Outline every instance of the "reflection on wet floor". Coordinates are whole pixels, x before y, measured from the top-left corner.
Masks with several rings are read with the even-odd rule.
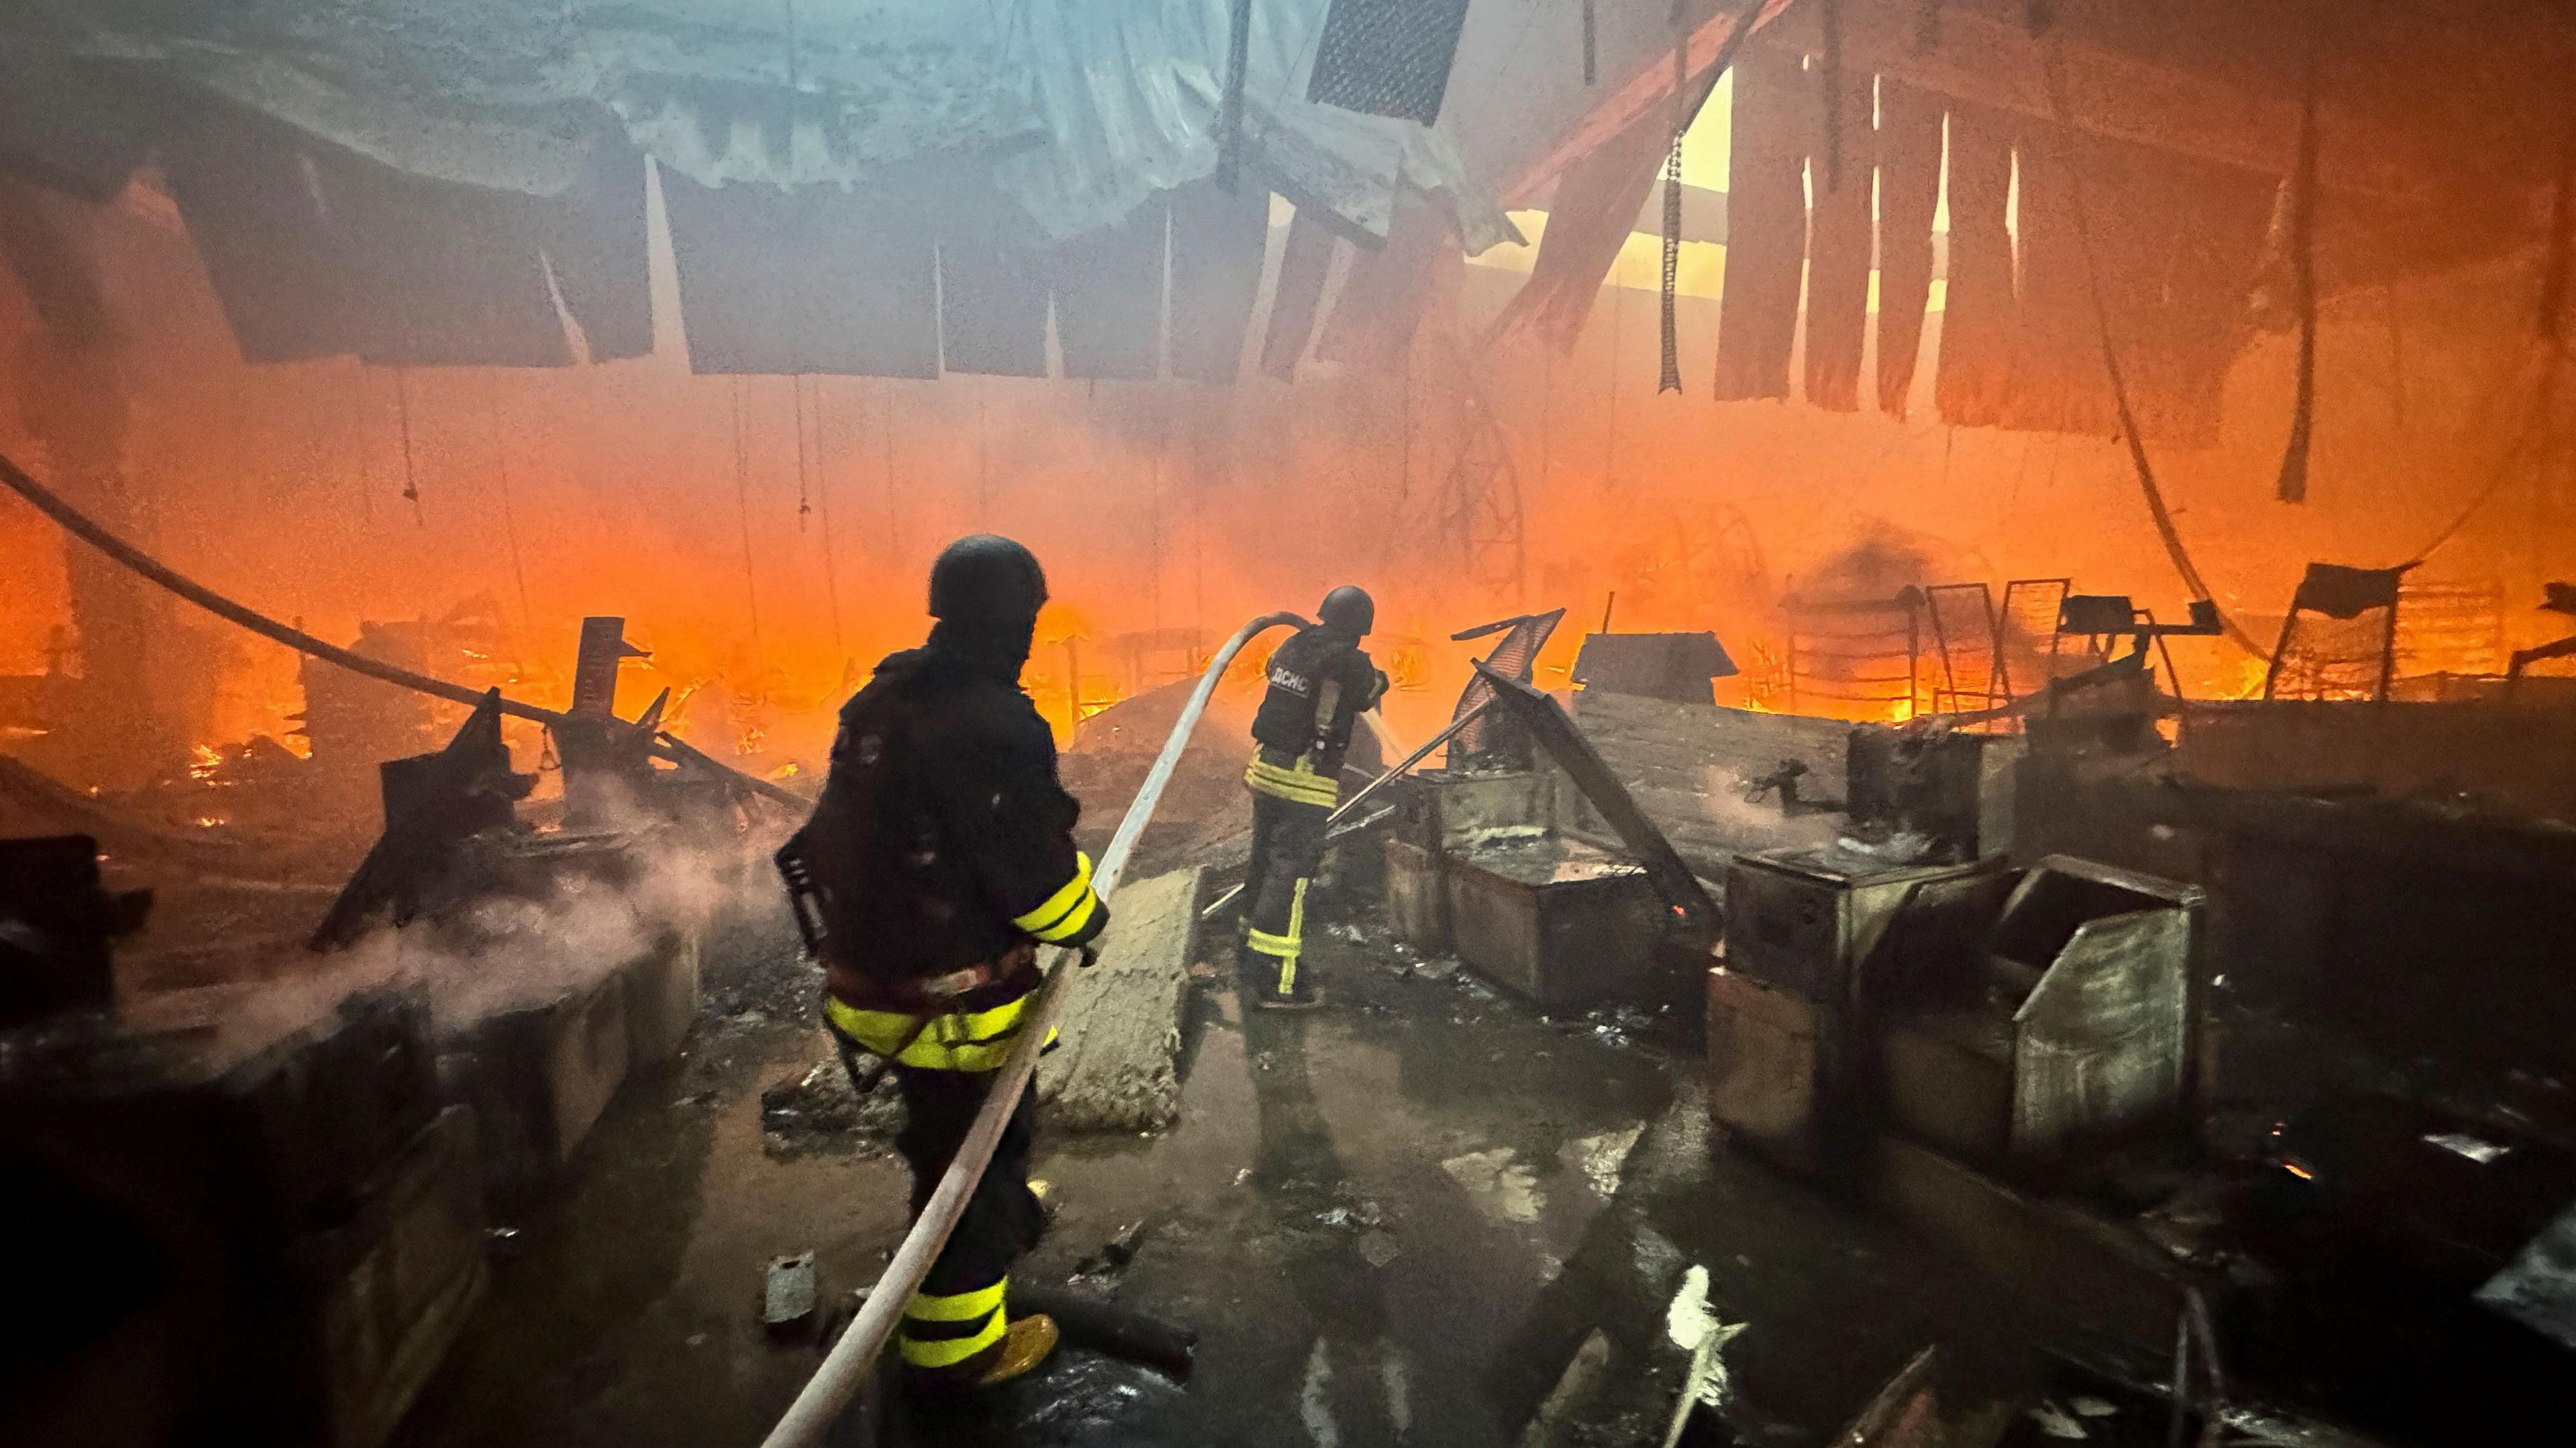
[[[1333,1004],[1318,1013],[1243,1013],[1221,983],[1207,982],[1193,1008],[1180,1121],[1155,1139],[1044,1137],[1039,1164],[1062,1204],[1024,1279],[1075,1285],[1198,1331],[1197,1368],[1188,1383],[1072,1348],[1020,1384],[963,1404],[866,1401],[841,1428],[842,1444],[1314,1445],[1513,1443],[1594,1333],[1608,1349],[1571,1416],[1588,1441],[1623,1442],[1659,1433],[1688,1361],[1666,1334],[1667,1305],[1690,1265],[1706,1266],[1721,1317],[1753,1324],[1727,1351],[1749,1426],[1785,1448],[1825,1439],[1896,1365],[1936,1337],[1967,1367],[2009,1359],[2010,1334],[1990,1322],[1987,1295],[1891,1235],[1756,1167],[1711,1159],[1694,1062],[1581,1020],[1549,1020],[1458,971],[1412,961],[1368,928],[1318,941]],[[595,1139],[580,1188],[545,1221],[526,1223],[484,1313],[402,1437],[413,1448],[465,1443],[663,1444],[755,1441],[821,1358],[818,1342],[772,1339],[758,1326],[760,1264],[777,1254],[814,1249],[826,1302],[846,1303],[900,1238],[904,1195],[899,1165],[854,1154],[762,1150],[759,1093],[816,1060],[812,1027],[773,1002],[709,1021],[680,1080],[636,1083]],[[1102,1253],[1111,1241],[1133,1248],[1124,1267]]]

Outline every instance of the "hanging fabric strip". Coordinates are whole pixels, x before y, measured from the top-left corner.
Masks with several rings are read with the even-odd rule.
[[[1876,149],[1879,193],[1878,252],[1879,279],[1875,367],[1879,410],[1901,420],[1906,414],[1917,366],[1934,268],[1933,224],[1940,189],[1944,112],[1940,99],[1882,76],[1879,86]]]
[[[1306,351],[1330,266],[1336,239],[1332,231],[1301,208],[1293,218],[1285,243],[1266,328],[1259,366],[1264,374],[1283,382],[1293,380],[1297,363]]]
[[[1159,375],[1167,242],[1167,205],[1160,195],[1147,199],[1114,224],[1058,242],[1048,249],[1046,265],[1052,288],[1053,314],[1063,377],[1145,380]]]
[[[1793,52],[1756,54],[1736,68],[1732,112],[1732,147],[1729,163],[1727,263],[1722,291],[1714,394],[1718,400],[1786,397],[1789,393],[1788,365],[1796,334],[1807,226],[1804,168],[1810,112],[1809,90],[1801,56]]]
[[[1170,228],[1168,355],[1170,375],[1185,381],[1229,384],[1236,379],[1248,321],[1257,297],[1269,227],[1269,192],[1254,187],[1230,192],[1212,180],[1201,180],[1168,192]]]
[[[2017,152],[2016,293],[2010,375],[1997,423],[2009,428],[2111,438],[2116,426],[2087,300],[2086,259],[2074,219],[2071,170],[2075,132],[2046,119],[2030,118],[2021,122]],[[2101,266],[2105,292],[2117,294],[2117,272],[2108,264]],[[2110,261],[2110,246],[2096,250],[2096,262]],[[2139,219],[2124,216],[2124,231],[2134,230]],[[2133,333],[2120,331],[2122,342],[2134,341]]]
[[[2131,461],[2154,526],[2173,566],[2196,601],[2207,601],[2217,611],[2213,593],[2188,552],[2155,475],[2135,421],[2098,274],[2095,268],[2082,177],[2070,168],[2068,172],[2070,207],[2083,260],[2105,371]],[[2052,115],[2062,122],[2068,111],[2062,72],[2053,46],[2043,51],[2043,75],[2047,85]],[[2218,618],[2226,637],[2249,653],[2268,662],[2271,657],[2233,617],[2221,611]]]
[[[1596,0],[1582,0],[1581,14],[1582,67],[1585,87],[1590,87],[1597,83],[1597,43]]]
[[[1557,352],[1571,352],[1622,248],[1647,204],[1668,153],[1667,119],[1651,109],[1596,148],[1575,160],[1557,177],[1547,226],[1529,277],[1485,331],[1489,346],[1532,324]],[[1724,49],[1715,62],[1691,79],[1688,112],[1694,119],[1731,57]]]
[[[1315,357],[1365,370],[1390,371],[1407,364],[1412,342],[1433,289],[1434,273],[1444,256],[1464,257],[1446,203],[1438,197],[1409,192],[1399,199],[1385,242],[1376,249],[1358,252],[1315,344]]]
[[[934,378],[941,368],[941,316],[938,199],[910,190],[852,194],[832,185],[787,188],[740,182],[710,189],[666,168],[660,172],[691,369],[701,374],[796,373]],[[966,304],[968,285],[959,273],[950,314]],[[954,274],[966,259],[960,255],[947,259]],[[1035,304],[1043,325],[1043,281]],[[801,259],[794,268],[776,264],[790,255]],[[959,368],[973,355],[960,346]]]
[[[1950,109],[1947,136],[1947,207],[1950,219],[1948,260],[1935,396],[1941,418],[1956,426],[1983,426],[1998,423],[2010,384],[2016,313],[2014,243],[2005,221],[2013,167],[2009,127],[1996,113],[1961,104]]]
[[[1856,411],[1867,329],[1873,242],[1873,76],[1867,71],[1842,75],[1829,65],[1821,72],[1816,112],[1828,154],[1839,144],[1845,164],[1820,166],[1813,175],[1805,310],[1804,393],[1808,402],[1831,411]]]
[[[2562,138],[2558,170],[2551,207],[2545,265],[2537,319],[2539,336],[2554,343],[2562,339],[2571,280],[2571,267],[2576,267],[2576,118],[2572,118]],[[2395,329],[2394,295],[2391,291],[2391,328]]]
[[[2077,133],[2069,153],[2094,215],[2122,218],[2122,223],[2090,238],[2090,256],[2118,344],[2135,420],[2151,443],[2168,447],[2203,448],[2216,442],[2225,381],[2252,323],[2246,304],[2278,180],[2144,145]],[[2096,412],[2110,412],[2099,388],[2092,391]]]
[[[1820,99],[1823,122],[1823,188],[1838,191],[1841,186],[1846,136],[1843,113],[1837,102],[1842,91],[1844,78],[1840,0],[1820,0]]]

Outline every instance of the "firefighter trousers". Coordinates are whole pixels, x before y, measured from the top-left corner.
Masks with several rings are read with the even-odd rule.
[[[1042,1207],[1027,1184],[1035,1121],[1032,1094],[1024,1091],[954,1231],[906,1308],[897,1336],[898,1354],[917,1385],[933,1388],[965,1386],[980,1378],[998,1355],[1009,1318],[1005,1301],[1010,1268],[1035,1245],[1045,1226]],[[992,1086],[996,1073],[924,1068],[895,1063],[891,1068],[903,1099],[906,1120],[894,1143],[911,1172],[911,1216],[917,1220],[967,1135]],[[857,1083],[876,1059],[836,1029],[843,1062]]]
[[[1253,794],[1253,834],[1245,884],[1248,964],[1256,974],[1253,982],[1263,995],[1276,999],[1300,999],[1312,994],[1301,968],[1307,898],[1322,857],[1330,809],[1257,791]]]

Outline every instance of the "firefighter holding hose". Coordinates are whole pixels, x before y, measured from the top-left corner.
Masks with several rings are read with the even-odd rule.
[[[1253,837],[1245,884],[1245,963],[1260,1006],[1298,1009],[1319,1003],[1310,972],[1302,969],[1308,893],[1322,857],[1329,817],[1339,800],[1341,770],[1358,716],[1377,705],[1389,682],[1358,644],[1374,627],[1374,600],[1358,586],[1333,588],[1320,605],[1318,623],[1291,636],[1270,658],[1267,674],[1268,690],[1251,727],[1256,749],[1245,777],[1254,802]]]
[[[890,655],[843,709],[826,784],[812,816],[778,857],[809,946],[825,965],[827,1023],[862,1096],[886,1068],[896,1077],[907,1114],[896,1144],[910,1168],[916,1221],[964,1140],[1017,1037],[1023,1010],[1040,979],[1034,958],[1041,943],[1089,950],[1110,914],[1072,837],[1080,806],[1060,785],[1052,733],[1018,683],[1047,587],[1037,558],[1012,540],[982,534],[954,542],[933,565],[928,610],[937,621],[924,647]],[[995,1385],[1027,1373],[1054,1349],[1058,1329],[1047,1316],[1008,1313],[1007,1274],[1039,1237],[1044,1215],[1027,1182],[1034,1109],[1024,1094],[955,1230],[905,1309],[896,1345],[915,1387],[947,1391]]]

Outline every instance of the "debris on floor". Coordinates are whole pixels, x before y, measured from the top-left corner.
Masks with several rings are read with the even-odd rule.
[[[890,1156],[903,1113],[901,1092],[891,1073],[880,1073],[866,1099],[860,1099],[838,1055],[814,1062],[810,1067],[760,1092],[760,1120],[764,1150],[774,1158],[788,1159],[815,1152],[873,1157]]]
[[[774,1332],[783,1331],[805,1321],[813,1315],[818,1305],[818,1290],[814,1252],[806,1252],[771,1259],[764,1268],[761,1321]]]

